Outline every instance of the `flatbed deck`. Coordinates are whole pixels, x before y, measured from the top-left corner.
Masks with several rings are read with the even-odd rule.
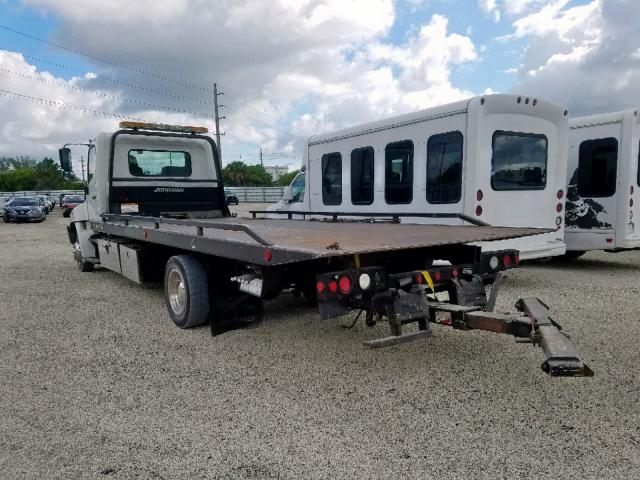
[[[307,260],[391,251],[416,249],[483,241],[501,240],[547,233],[548,229],[483,226],[465,226],[410,224],[382,222],[366,223],[252,218],[180,219],[108,214],[102,216],[103,222],[92,222],[91,226],[95,231],[114,236],[175,247],[202,253],[211,254],[261,265],[279,265]]]

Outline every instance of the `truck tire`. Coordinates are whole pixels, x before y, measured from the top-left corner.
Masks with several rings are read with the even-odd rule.
[[[172,320],[178,328],[191,328],[203,325],[208,321],[210,307],[208,289],[208,276],[203,264],[195,257],[188,255],[178,255],[170,258],[166,265],[164,279],[164,294],[166,306]]]
[[[75,250],[74,251],[74,258],[76,261],[79,271],[85,273],[94,271],[95,266],[93,262],[85,260],[82,255],[80,247],[78,241],[74,245]]]

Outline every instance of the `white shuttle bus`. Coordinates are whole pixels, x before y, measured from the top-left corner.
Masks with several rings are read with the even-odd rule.
[[[271,211],[373,215],[378,214],[400,215],[403,222],[465,224],[464,218],[497,226],[550,228],[553,232],[525,238],[490,243],[490,249],[512,248],[520,250],[521,260],[564,255],[564,189],[566,185],[566,166],[568,118],[565,108],[534,98],[510,95],[487,95],[309,138],[304,152],[303,171],[292,183],[281,202],[270,207]],[[411,217],[410,215],[444,215],[440,218]]]
[[[640,201],[640,172],[638,168],[640,139],[640,122],[637,109],[570,119],[566,212],[566,222],[565,239],[569,257],[577,257],[589,250],[617,251],[640,248],[640,229],[635,227],[635,209]]]

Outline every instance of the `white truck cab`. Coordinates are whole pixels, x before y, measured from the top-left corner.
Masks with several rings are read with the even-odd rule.
[[[220,183],[220,168],[215,145],[209,136],[199,134],[207,130],[202,128],[131,122],[120,122],[121,130],[99,134],[89,148],[88,161],[89,180],[86,195],[86,202],[73,209],[70,218],[69,234],[75,241],[77,256],[89,269],[97,260],[95,243],[89,240],[94,234],[90,227],[90,222],[99,222],[103,214],[133,214],[144,217],[211,218],[221,217],[228,210]]]

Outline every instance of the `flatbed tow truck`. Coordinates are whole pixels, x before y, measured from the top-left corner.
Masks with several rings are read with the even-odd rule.
[[[545,229],[480,226],[413,225],[382,217],[372,217],[355,221],[331,215],[326,221],[233,217],[226,205],[216,146],[204,128],[122,121],[119,131],[100,134],[89,147],[87,201],[73,210],[67,231],[79,269],[85,273],[99,266],[119,273],[137,283],[163,279],[165,303],[172,321],[181,329],[209,324],[214,334],[244,323],[261,321],[263,302],[285,292],[299,293],[318,306],[321,319],[333,318],[354,310],[364,313],[367,326],[386,321],[390,326],[390,336],[365,342],[369,347],[382,347],[427,337],[431,335],[430,322],[464,330],[483,330],[507,334],[542,347],[546,358],[541,369],[553,376],[592,376],[592,371],[583,363],[570,340],[562,333],[543,302],[533,297],[516,302],[517,315],[493,312],[502,272],[519,265],[517,250],[485,252],[467,243],[512,238],[545,233]],[[60,149],[61,164],[70,165],[68,150]],[[492,285],[489,297],[486,293],[486,285]],[[418,325],[408,332],[408,324]]]

